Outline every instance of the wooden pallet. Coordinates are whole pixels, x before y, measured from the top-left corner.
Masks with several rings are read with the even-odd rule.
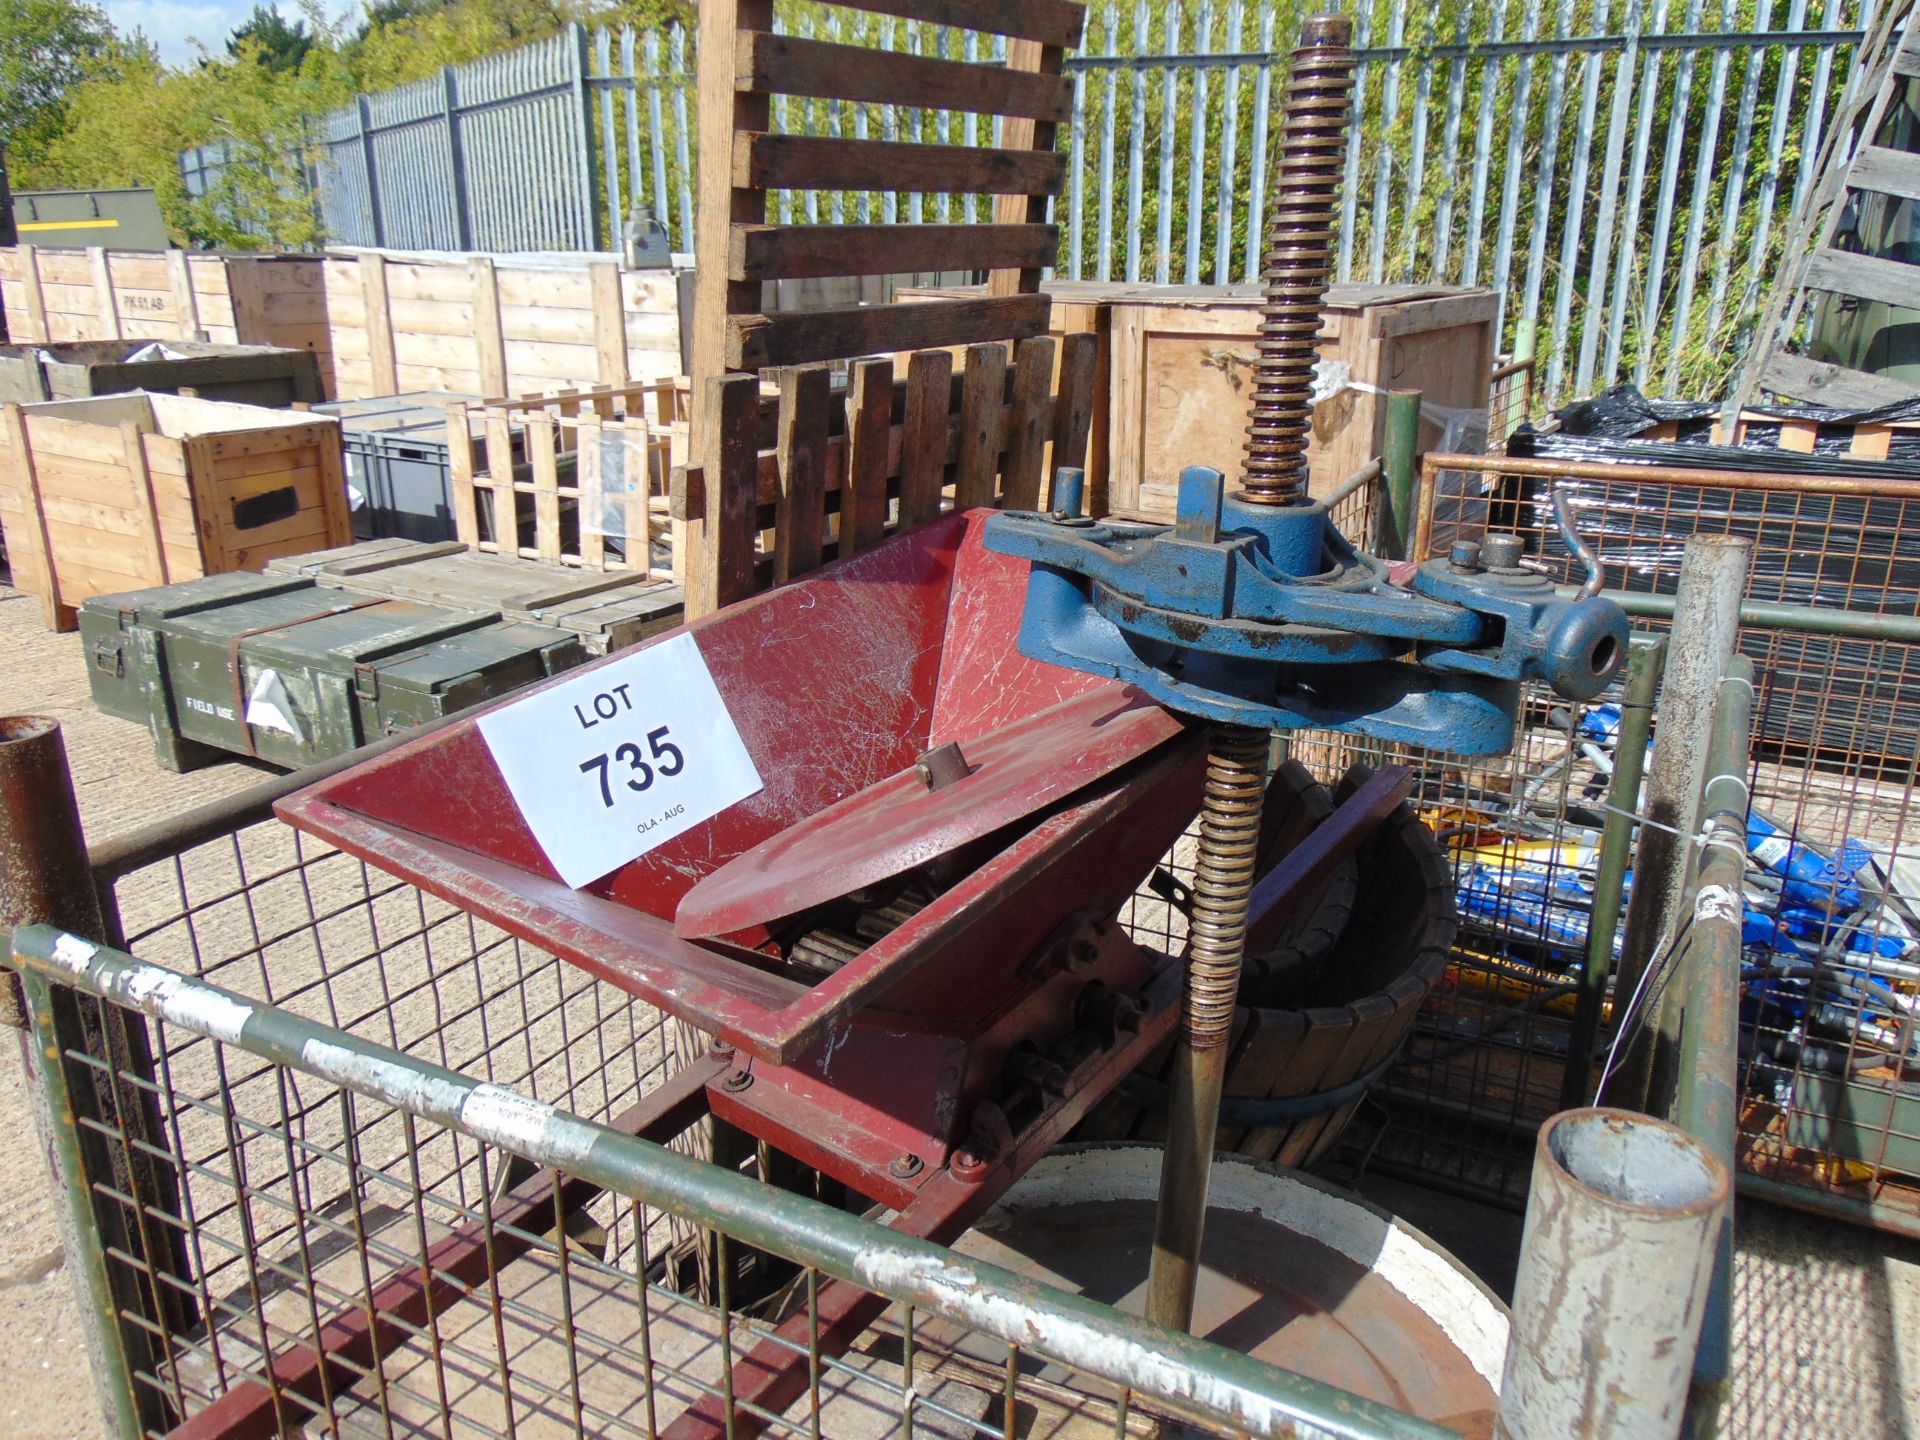
[[[682,592],[666,580],[617,572],[595,572],[474,550],[456,541],[432,543],[383,538],[273,561],[266,567],[270,573],[306,576],[324,587],[456,608],[494,610],[507,619],[541,624],[577,633],[590,654],[602,656],[681,622],[683,611]]]
[[[1824,293],[1909,308],[1920,307],[1920,266],[1840,250],[1834,246],[1850,197],[1878,195],[1920,200],[1920,155],[1874,145],[1884,119],[1920,72],[1920,26],[1912,23],[1913,5],[1886,5],[1858,55],[1845,100],[1821,152],[1816,171],[1819,177],[1790,228],[1784,268],[1758,333],[1759,339],[1730,395],[1728,414],[1738,414],[1762,392],[1833,407],[1866,409],[1920,398],[1920,386],[1823,362],[1786,350],[1807,315],[1810,297]]]

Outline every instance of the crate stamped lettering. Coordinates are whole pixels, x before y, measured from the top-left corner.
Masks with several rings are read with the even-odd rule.
[[[572,887],[584,886],[762,789],[762,782],[692,635],[680,635],[526,696],[479,719],[480,732],[530,830],[561,879]]]

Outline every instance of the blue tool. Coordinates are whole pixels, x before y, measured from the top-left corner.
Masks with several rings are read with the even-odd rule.
[[[1267,729],[1326,728],[1466,755],[1497,753],[1511,747],[1522,680],[1541,680],[1570,700],[1588,700],[1612,682],[1627,654],[1628,620],[1616,603],[1589,592],[1565,599],[1548,577],[1522,567],[1519,537],[1493,535],[1420,565],[1407,588],[1389,582],[1386,564],[1353,548],[1316,502],[1256,503],[1246,494],[1227,495],[1221,471],[1193,466],[1181,473],[1175,524],[1163,527],[1081,517],[1079,471],[1061,471],[1052,514],[1004,512],[986,525],[987,547],[1033,561],[1018,648],[1030,657],[1131,682],[1174,710],[1226,723]]]

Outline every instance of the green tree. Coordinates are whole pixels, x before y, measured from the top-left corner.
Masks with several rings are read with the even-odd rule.
[[[317,41],[302,21],[288,22],[276,6],[256,5],[249,19],[231,32],[226,43],[228,54],[237,59],[249,58],[276,73],[297,71]]]
[[[57,130],[64,96],[96,60],[111,53],[117,46],[113,30],[104,12],[79,0],[0,0],[0,145],[12,145],[23,137]]]

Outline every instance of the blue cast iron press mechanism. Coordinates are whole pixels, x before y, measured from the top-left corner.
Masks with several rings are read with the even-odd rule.
[[[1619,606],[1599,596],[1600,568],[1556,495],[1562,531],[1588,568],[1588,582],[1572,600],[1522,564],[1523,541],[1496,534],[1420,565],[1406,587],[1391,583],[1384,563],[1355,549],[1306,492],[1312,378],[1332,251],[1332,221],[1347,144],[1353,71],[1350,22],[1336,14],[1306,19],[1288,72],[1263,264],[1265,291],[1244,466],[1237,489],[1217,470],[1194,466],[1181,473],[1174,525],[1142,525],[1084,517],[1081,472],[1063,469],[1055,478],[1052,513],[1001,513],[984,530],[987,547],[1031,561],[1018,648],[1029,657],[1130,682],[1172,710],[1214,722],[1200,819],[1188,945],[1183,1041],[1176,1064],[1147,1299],[1148,1317],[1178,1330],[1190,1327],[1214,1143],[1245,940],[1271,732],[1306,726],[1473,756],[1511,748],[1522,681],[1541,680],[1571,701],[1593,698],[1615,678],[1627,655],[1628,623]]]

